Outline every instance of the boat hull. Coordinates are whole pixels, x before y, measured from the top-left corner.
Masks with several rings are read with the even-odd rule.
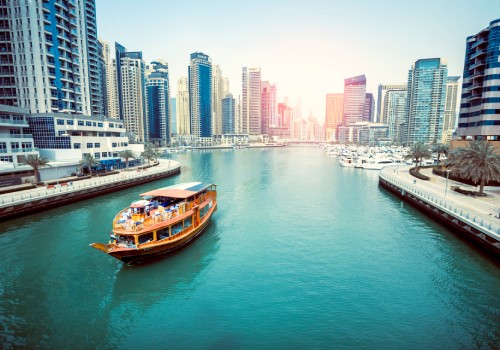
[[[188,233],[178,238],[162,243],[151,246],[139,248],[120,248],[116,249],[114,245],[110,244],[104,245],[105,244],[96,243],[92,245],[95,248],[102,251],[115,258],[127,264],[134,264],[146,261],[147,260],[162,256],[167,255],[187,245],[200,236],[201,236],[204,231],[209,224],[213,214],[217,209],[217,204],[215,204],[213,208],[206,214],[207,218],[201,222],[199,226],[198,226]]]

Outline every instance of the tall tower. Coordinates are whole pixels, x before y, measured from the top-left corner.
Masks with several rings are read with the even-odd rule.
[[[344,118],[343,123],[347,125],[363,121],[364,111],[365,113],[366,93],[366,77],[363,75],[352,77],[344,80]]]
[[[147,141],[160,146],[166,146],[170,145],[171,139],[171,125],[170,100],[169,75],[168,64],[161,60],[156,60],[147,67],[146,73],[147,77],[146,84],[146,103]]]
[[[9,44],[3,46],[0,55],[2,59],[1,69],[7,73],[6,89],[12,89],[12,71],[16,80],[16,96],[4,102],[13,105],[17,104],[32,113],[69,112],[90,115],[102,115],[101,77],[99,71],[99,64],[95,10],[95,0],[79,0],[62,2],[19,0],[15,5],[5,6],[5,2],[0,6],[3,15],[2,24],[9,24],[0,26],[0,31],[4,33],[9,32]]]
[[[444,106],[447,76],[447,65],[443,59],[438,58],[418,59],[409,71],[408,78],[408,91],[406,107],[406,146],[411,146],[417,142],[423,142],[429,144],[441,142],[444,113]]]
[[[103,78],[103,85],[105,85],[106,96],[102,100],[107,104],[104,108],[106,116],[110,118],[114,118],[118,119],[120,114],[119,111],[118,95],[117,86],[117,79],[115,65],[113,56],[111,54],[109,43],[101,39],[99,39],[102,49],[103,71],[101,75]]]
[[[271,121],[274,117],[273,116],[273,111],[275,115],[275,111],[276,107],[275,102],[275,88],[274,91],[274,98],[273,95],[273,89],[274,85],[272,85],[267,81],[263,81],[261,87],[262,91],[261,96],[261,119],[262,117],[261,126],[261,134],[269,134],[269,128],[271,125]]]
[[[325,130],[325,140],[328,142],[333,141],[337,141],[337,134],[338,126],[343,122],[344,108],[344,94],[338,94],[327,94],[326,99],[326,107]]]
[[[489,26],[474,35],[470,36],[466,39],[466,48],[460,111],[457,134],[462,139],[500,140],[500,42],[500,18],[490,22]]]
[[[385,100],[387,91],[405,91],[406,93],[407,88],[407,84],[379,84],[378,88],[377,107],[377,111],[376,122],[387,123],[386,108],[385,109],[386,104]]]
[[[190,120],[191,134],[198,137],[210,137],[213,135],[212,114],[212,64],[209,56],[201,52],[195,52],[190,55],[189,78],[189,90]]]
[[[147,138],[145,116],[145,78],[145,67],[142,58],[142,52],[128,52],[121,57],[120,62],[121,89],[120,94],[122,101],[122,106],[123,110],[122,115],[126,131],[132,134],[136,142],[146,142]]]
[[[225,98],[222,99],[222,134],[235,134],[235,100],[232,94],[228,94]]]
[[[407,94],[406,89],[404,90],[394,89],[396,90],[386,90],[384,93],[384,105],[381,111],[385,121],[384,123],[388,124],[389,131],[388,132],[389,139],[394,143],[400,145],[402,141],[403,136],[401,132],[405,121],[406,103]]]
[[[213,134],[222,134],[222,98],[225,97],[224,90],[224,79],[222,76],[222,72],[219,65],[214,65],[212,71],[212,116]]]
[[[251,135],[257,135],[261,134],[261,69],[258,67],[242,67],[242,132]]]
[[[455,127],[457,116],[457,107],[458,87],[461,76],[447,76],[446,89],[445,100],[444,113],[444,117],[441,143],[449,143],[452,138]]]
[[[182,77],[178,79],[177,88],[177,96],[176,100],[177,118],[177,122],[178,134],[183,135],[190,135],[190,124],[189,101],[188,84],[187,77]]]
[[[374,97],[372,93],[366,93],[365,98],[365,105],[364,110],[363,121],[372,122],[374,122],[374,114],[375,104]]]

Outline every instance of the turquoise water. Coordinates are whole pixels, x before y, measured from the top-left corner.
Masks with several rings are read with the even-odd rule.
[[[316,148],[287,147],[278,149],[192,152],[172,156],[183,163],[182,173],[178,176],[3,223],[0,229],[1,260],[0,269],[0,340],[5,349],[20,346],[50,348],[321,348],[389,349],[414,348],[494,348],[500,343],[500,266],[472,246],[378,186],[377,172],[343,168]],[[127,266],[89,247],[90,242],[107,241],[113,215],[146,190],[190,180],[218,183],[218,210],[204,235],[185,249],[164,259],[139,266]]]

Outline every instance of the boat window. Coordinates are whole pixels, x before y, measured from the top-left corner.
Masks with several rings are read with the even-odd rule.
[[[190,227],[192,223],[192,219],[190,215],[189,217],[184,220],[184,226],[185,228]]]
[[[153,234],[154,233],[150,232],[139,236],[139,244],[142,244],[153,240]]]
[[[172,226],[172,235],[178,234],[178,233],[182,231],[182,222],[180,222]]]
[[[162,240],[169,237],[169,228],[167,227],[168,228],[161,229],[157,231],[157,238],[158,240]]]

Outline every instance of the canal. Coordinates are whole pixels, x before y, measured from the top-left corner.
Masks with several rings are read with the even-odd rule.
[[[418,349],[425,348],[495,348],[500,342],[500,269],[497,263],[440,225],[378,186],[378,172],[344,168],[317,148],[303,147],[204,151],[173,154],[183,165],[181,175],[2,223],[0,229],[0,340],[3,348],[27,347],[58,348],[354,348]],[[137,266],[128,266],[89,247],[89,243],[108,240],[112,220],[117,212],[138,198],[137,194],[154,188],[191,180],[218,183],[218,210],[205,234],[184,250],[158,261]]]

